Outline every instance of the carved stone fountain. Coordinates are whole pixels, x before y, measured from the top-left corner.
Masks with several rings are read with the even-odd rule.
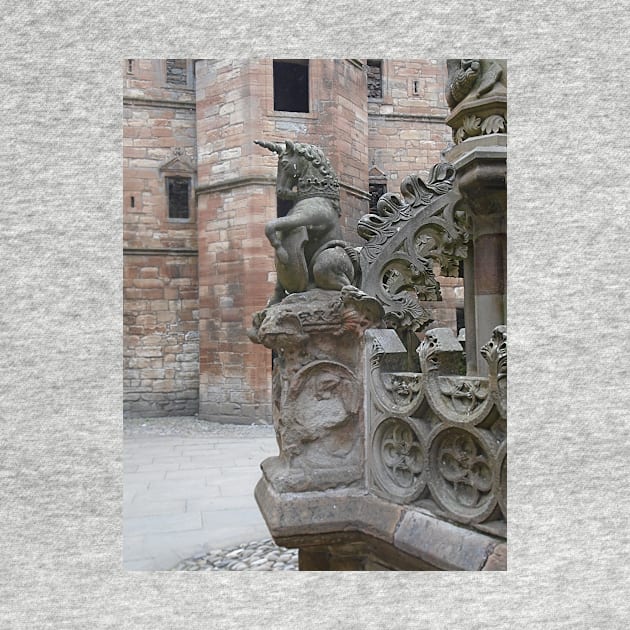
[[[379,200],[375,214],[363,216],[357,229],[366,242],[358,253],[341,240],[338,225],[338,182],[331,166],[318,148],[291,142],[258,144],[279,154],[278,193],[296,200],[287,217],[273,221],[266,232],[276,251],[279,284],[268,308],[255,315],[249,338],[274,350],[273,415],[280,454],[262,463],[263,476],[254,493],[275,542],[299,549],[299,570],[506,570],[507,564],[506,515],[507,462],[506,435],[507,332],[505,324],[506,110],[506,64],[498,60],[450,60],[447,99],[453,111],[447,122],[453,128],[455,145],[425,181],[416,175],[402,181],[401,196],[386,194]],[[425,302],[441,299],[436,273],[456,275],[461,260],[465,261],[467,373],[462,374],[462,348],[451,329],[431,328]],[[417,360],[410,365],[409,354],[417,348]]]

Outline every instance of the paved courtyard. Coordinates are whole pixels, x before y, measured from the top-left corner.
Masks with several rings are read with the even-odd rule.
[[[254,488],[261,476],[260,462],[267,457],[279,454],[273,429],[267,426],[219,425],[187,417],[125,420],[124,446],[123,565],[126,570],[169,570],[186,558],[214,549],[223,548],[269,537],[269,533],[253,497]]]

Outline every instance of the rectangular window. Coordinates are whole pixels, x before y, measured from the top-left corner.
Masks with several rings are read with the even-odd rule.
[[[166,59],[166,84],[186,87],[188,83],[187,70],[187,59]]]
[[[273,60],[274,111],[299,112],[309,113],[309,60]]]
[[[372,213],[376,212],[377,203],[381,196],[387,192],[387,185],[384,183],[369,182],[369,195],[370,193],[369,209]]]
[[[169,219],[190,219],[190,214],[189,198],[190,194],[190,179],[182,177],[167,177],[166,182],[168,198],[168,215]]]
[[[367,60],[367,76],[368,98],[383,98],[382,79],[382,60]]]

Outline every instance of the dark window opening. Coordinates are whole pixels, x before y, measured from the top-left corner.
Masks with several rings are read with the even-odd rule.
[[[463,259],[459,261],[458,266],[458,277],[460,278],[464,278],[464,261]]]
[[[127,73],[133,73],[133,61],[132,59],[128,59],[127,62]]]
[[[413,94],[415,95],[419,95],[420,93],[420,81],[418,80],[414,80],[413,83]]]
[[[456,308],[456,322],[457,332],[461,331],[461,329],[466,327],[465,326],[464,309],[462,308]]]
[[[277,197],[277,216],[278,218],[286,216],[295,203],[291,200],[283,199]]]
[[[135,206],[135,200],[134,196],[131,196],[130,200],[130,204],[131,208],[134,208]]]
[[[309,112],[309,60],[293,60],[287,61],[273,60],[274,110],[292,112]]]
[[[186,86],[188,82],[187,75],[187,59],[166,59],[166,80],[168,84]]]
[[[368,98],[382,98],[383,94],[382,85],[382,60],[367,60],[367,76]]]
[[[387,192],[387,185],[384,183],[379,183],[373,182],[369,184],[369,192],[370,196],[369,207],[370,212],[376,212],[377,204],[378,200]]]
[[[177,177],[168,177],[166,180],[167,184],[168,202],[168,217],[172,219],[186,219],[190,218],[189,200],[190,182],[189,178]]]

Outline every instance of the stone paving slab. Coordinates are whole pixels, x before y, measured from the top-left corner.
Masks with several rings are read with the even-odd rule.
[[[128,570],[168,570],[194,556],[200,557],[212,550],[247,544],[251,541],[267,539],[269,533],[254,499],[254,488],[261,476],[260,461],[279,452],[273,429],[267,426],[222,425],[205,422],[190,417],[124,420],[123,567]]]

